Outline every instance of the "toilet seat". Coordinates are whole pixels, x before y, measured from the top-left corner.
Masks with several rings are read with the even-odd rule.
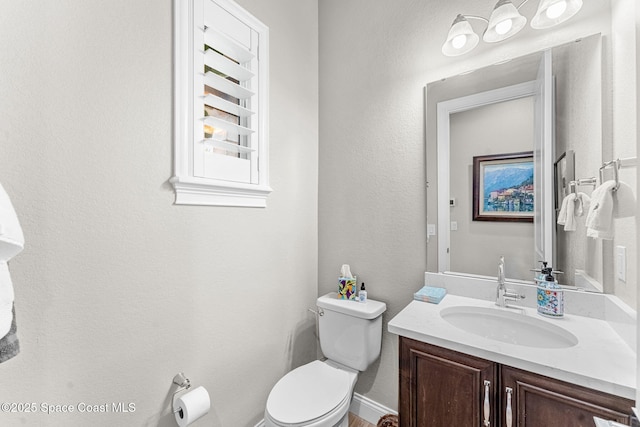
[[[268,397],[265,414],[276,424],[282,426],[297,426],[315,424],[320,421],[330,422],[329,418],[341,419],[343,411],[347,412],[351,397],[351,390],[355,380],[356,374],[340,368],[332,364],[319,361],[315,361],[295,369],[287,374],[276,383]]]

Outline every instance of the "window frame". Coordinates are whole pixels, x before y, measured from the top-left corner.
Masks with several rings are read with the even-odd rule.
[[[194,143],[198,143],[194,138],[195,110],[196,99],[194,88],[195,73],[202,71],[196,69],[196,46],[204,45],[203,40],[196,40],[199,29],[196,24],[198,18],[195,5],[199,0],[174,0],[174,175],[170,180],[176,192],[175,204],[219,206],[266,207],[266,199],[272,190],[269,184],[268,151],[268,84],[269,54],[269,28],[232,0],[203,0],[214,2],[259,34],[258,51],[259,58],[257,72],[258,85],[257,130],[257,183],[246,183],[199,177],[194,175]]]

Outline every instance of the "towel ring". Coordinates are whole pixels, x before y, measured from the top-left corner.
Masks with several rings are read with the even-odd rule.
[[[599,170],[600,180],[601,184],[604,183],[604,170],[608,168],[613,167],[614,171],[614,175],[615,185],[612,191],[617,191],[620,186],[619,177],[619,170],[621,162],[619,158],[618,159],[603,163]]]

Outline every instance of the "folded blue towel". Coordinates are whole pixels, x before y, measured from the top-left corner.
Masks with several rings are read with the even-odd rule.
[[[437,287],[425,286],[415,293],[414,294],[414,299],[416,300],[428,302],[432,303],[437,304],[443,299],[446,294],[446,289]]]

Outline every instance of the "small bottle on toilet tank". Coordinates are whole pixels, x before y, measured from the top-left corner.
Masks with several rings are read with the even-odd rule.
[[[364,281],[361,285],[360,292],[359,290],[358,297],[360,302],[362,303],[366,303],[367,301],[367,292],[365,289],[365,285]]]

